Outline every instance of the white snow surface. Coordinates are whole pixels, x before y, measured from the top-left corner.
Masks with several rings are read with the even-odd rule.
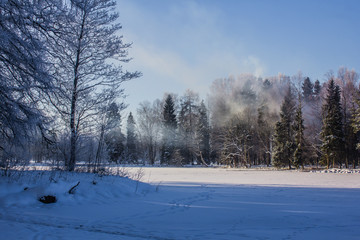
[[[244,170],[216,168],[155,168],[149,167],[141,168],[126,168],[132,177],[142,175],[141,182],[118,176],[101,176],[92,174],[40,171],[29,171],[13,173],[13,177],[0,177],[0,239],[222,239],[360,239],[360,173],[356,171],[339,171],[335,170],[314,172],[252,170]],[[38,198],[45,195],[56,195],[57,203],[47,204],[39,203]],[[69,189],[80,181],[73,194],[68,193]]]

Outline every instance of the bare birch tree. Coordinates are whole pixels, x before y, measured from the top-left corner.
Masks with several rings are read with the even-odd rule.
[[[63,2],[63,10],[59,17],[58,29],[60,34],[53,36],[51,43],[51,51],[49,51],[49,55],[53,64],[53,73],[56,78],[58,88],[56,93],[49,95],[48,99],[57,111],[57,116],[61,116],[64,121],[66,128],[70,136],[70,159],[65,163],[68,170],[70,171],[74,170],[76,159],[76,143],[80,134],[86,130],[91,130],[94,126],[92,125],[93,119],[99,112],[100,107],[103,103],[110,102],[122,95],[123,90],[121,87],[123,82],[137,77],[141,74],[138,72],[127,72],[122,69],[122,63],[127,63],[130,59],[126,57],[131,44],[124,43],[122,37],[118,34],[122,27],[117,21],[119,15],[115,11],[116,2],[111,0],[71,0]]]

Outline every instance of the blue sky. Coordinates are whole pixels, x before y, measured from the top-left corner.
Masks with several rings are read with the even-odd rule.
[[[187,88],[200,93],[201,97],[205,98],[211,84],[215,79],[247,73],[251,73],[264,77],[280,74],[295,75],[299,71],[314,80],[324,80],[324,74],[330,70],[336,71],[341,65],[358,71],[360,64],[360,1],[341,0],[245,0],[118,0],[119,19],[123,27],[122,33],[125,41],[134,43],[128,54],[134,59],[123,67],[129,70],[139,70],[144,74],[141,78],[128,82],[124,86],[128,95],[126,102],[130,105],[129,109],[134,111],[140,102],[147,100],[152,101],[157,98],[162,98],[165,92],[183,94]]]

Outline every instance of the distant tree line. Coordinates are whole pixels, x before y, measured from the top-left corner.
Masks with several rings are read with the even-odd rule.
[[[173,94],[165,94],[163,100],[155,100],[152,104],[148,102],[141,103],[137,113],[136,135],[138,160],[132,163],[140,163],[170,165],[180,165],[197,164],[201,165],[218,164],[234,167],[244,166],[249,167],[256,165],[273,166],[280,168],[302,168],[306,165],[332,167],[357,167],[359,159],[359,95],[358,75],[355,71],[340,67],[336,76],[331,72],[327,74],[328,80],[322,83],[318,80],[314,81],[300,73],[291,77],[283,75],[262,79],[251,75],[242,75],[237,78],[218,79],[213,82],[207,101],[200,101],[198,94],[190,90],[180,97]]]

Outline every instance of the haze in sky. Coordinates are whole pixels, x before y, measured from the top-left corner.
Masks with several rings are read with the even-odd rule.
[[[302,1],[286,0],[153,0],[118,0],[118,8],[125,41],[134,43],[128,54],[134,59],[128,64],[124,65],[125,69],[142,71],[143,76],[124,85],[130,110],[134,111],[140,102],[147,100],[152,101],[157,98],[162,98],[165,92],[175,93],[182,95],[188,88],[200,93],[201,98],[205,98],[211,84],[215,79],[247,73],[263,77],[276,75],[280,73],[292,76],[300,72],[314,80],[324,80],[324,75],[330,70],[336,71],[341,66],[357,70],[359,69],[360,37],[360,1],[352,0],[308,0]]]

